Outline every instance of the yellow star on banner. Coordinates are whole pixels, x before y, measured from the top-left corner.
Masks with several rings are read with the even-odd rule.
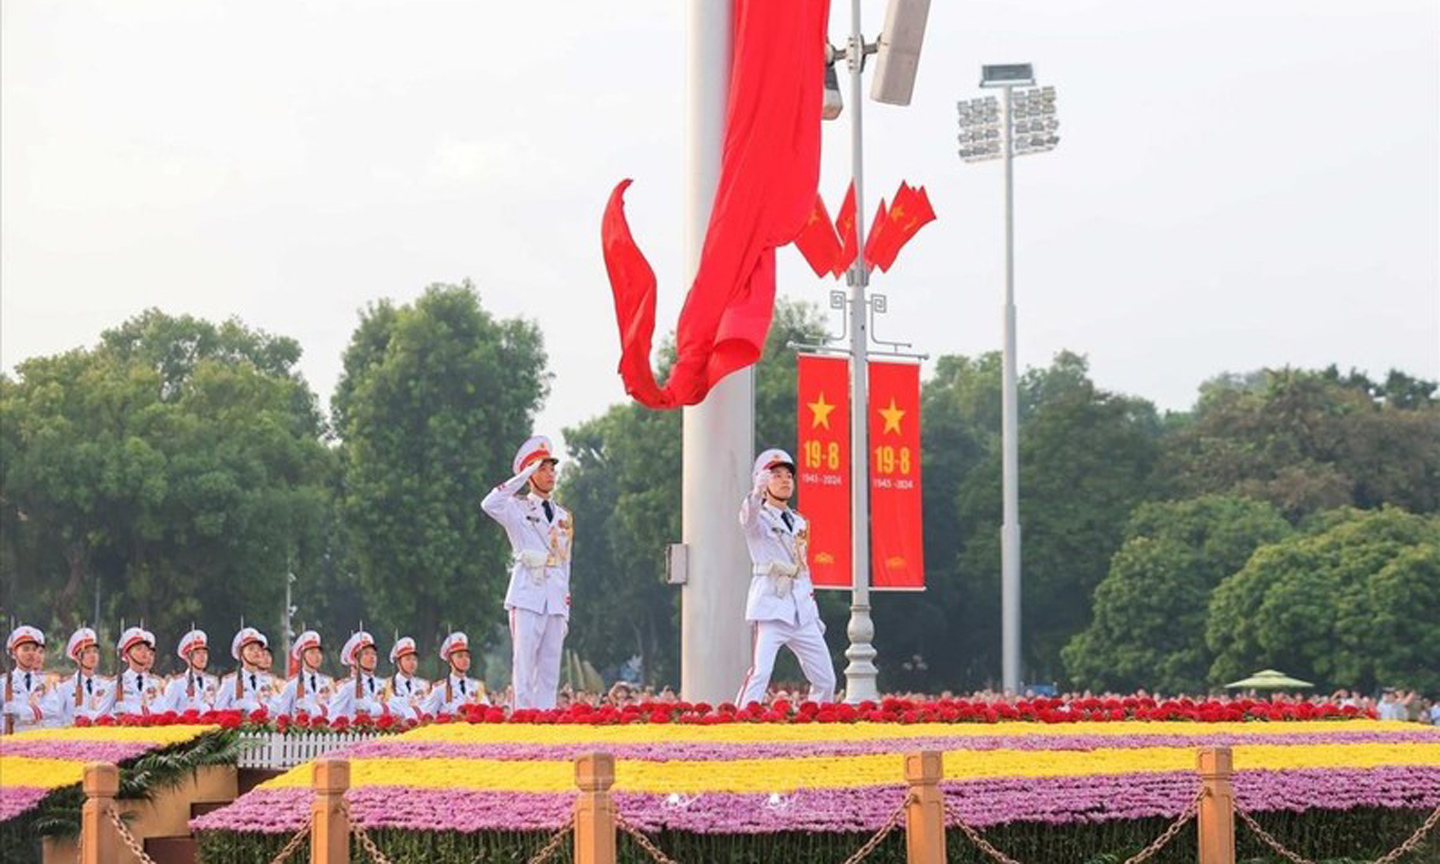
[[[806,404],[812,413],[812,429],[819,428],[830,429],[829,418],[836,405],[826,403],[823,391],[818,394],[817,401]]]
[[[892,396],[887,408],[880,409],[879,412],[884,420],[884,426],[881,434],[886,433],[893,432],[897,434],[901,434],[900,424],[902,419],[907,412],[897,407],[896,402]]]

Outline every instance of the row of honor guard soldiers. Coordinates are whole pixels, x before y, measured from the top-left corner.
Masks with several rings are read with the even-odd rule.
[[[125,629],[116,646],[120,669],[114,677],[99,675],[100,647],[96,631],[85,626],[75,631],[66,645],[66,655],[76,668],[67,678],[44,672],[45,636],[39,629],[24,624],[10,633],[5,645],[13,666],[4,678],[0,714],[6,732],[74,724],[79,717],[89,721],[108,716],[239,710],[248,714],[264,708],[272,717],[306,715],[334,720],[366,713],[374,719],[388,714],[403,719],[457,713],[464,703],[486,701],[484,684],[467,675],[471,660],[467,636],[459,631],[447,636],[439,650],[449,674],[433,683],[416,677],[419,655],[413,638],[398,638],[388,655],[395,672],[382,678],[378,673],[379,648],[371,634],[354,632],[341,649],[341,662],[352,671],[348,679],[336,680],[320,671],[325,656],[320,635],[313,630],[300,634],[291,647],[288,678],[272,675],[268,639],[254,627],[244,627],[234,636],[229,649],[239,668],[220,677],[209,672],[209,644],[204,630],[191,630],[180,639],[176,650],[185,670],[167,677],[151,672],[156,656],[156,636],[139,626]]]

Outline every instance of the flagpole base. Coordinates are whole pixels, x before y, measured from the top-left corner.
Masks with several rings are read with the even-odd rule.
[[[879,696],[877,686],[878,671],[874,663],[877,652],[872,643],[874,636],[874,627],[868,604],[852,604],[850,617],[847,628],[847,635],[850,644],[845,653],[849,663],[845,670],[845,699],[848,704],[856,704],[863,701],[878,701]]]

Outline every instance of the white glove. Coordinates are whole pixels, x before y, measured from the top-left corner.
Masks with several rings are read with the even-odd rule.
[[[769,469],[761,469],[755,473],[753,492],[757,495],[761,495],[765,492],[774,473]]]
[[[790,576],[780,575],[775,577],[775,592],[776,596],[783,599],[790,594],[794,579]]]

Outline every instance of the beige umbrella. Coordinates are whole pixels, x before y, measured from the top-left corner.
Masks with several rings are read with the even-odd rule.
[[[1267,689],[1271,690],[1288,689],[1304,689],[1314,687],[1312,683],[1294,678],[1272,669],[1267,669],[1255,673],[1247,678],[1223,685],[1227,688],[1246,689]]]

